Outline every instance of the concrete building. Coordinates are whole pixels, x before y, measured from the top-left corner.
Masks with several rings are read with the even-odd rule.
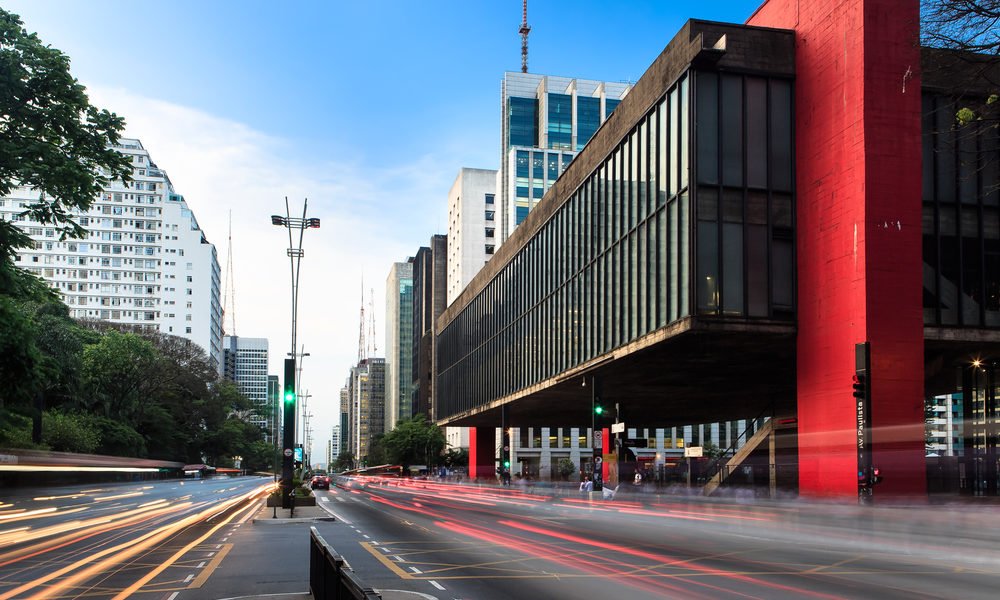
[[[447,307],[446,288],[447,266],[447,236],[438,234],[431,237],[429,246],[420,248],[415,255],[413,265],[413,367],[412,376],[413,414],[426,415],[429,419],[434,420],[435,375],[436,343],[434,332],[436,320]]]
[[[413,257],[406,262],[394,263],[387,278],[386,285],[386,342],[385,346],[386,358],[386,405],[385,432],[393,430],[398,420],[408,418],[413,414],[412,403],[413,299]]]
[[[365,358],[351,370],[350,390],[351,416],[351,450],[359,465],[366,463],[373,438],[384,431],[385,407],[385,360],[381,358]]]
[[[344,387],[342,387],[339,394],[340,404],[339,420],[340,426],[340,432],[339,445],[337,449],[337,455],[346,452],[351,452],[350,440],[352,439],[350,426],[351,422],[352,407],[351,396],[351,377],[349,377]]]
[[[462,168],[448,194],[447,270],[447,303],[452,302],[492,256],[500,242],[499,227],[500,222],[496,194],[496,170]]]
[[[8,198],[0,198],[0,218],[17,223],[35,242],[35,247],[20,251],[15,264],[43,278],[62,296],[74,318],[104,320],[146,331],[174,335],[188,339],[200,345],[218,370],[222,365],[220,270],[214,246],[210,244],[182,196],[176,193],[166,173],[157,167],[138,139],[122,139],[116,149],[133,161],[133,182],[127,185],[117,182],[110,183],[87,211],[75,211],[78,222],[87,232],[84,238],[60,241],[53,227],[26,220],[20,213],[38,197],[38,191],[17,187]]]
[[[628,93],[632,86],[627,83],[615,83],[518,72],[506,72],[501,87],[501,166],[496,185],[500,198],[500,241],[505,241],[532,209]]]
[[[327,462],[326,462],[328,471],[332,471],[332,466],[340,454],[341,438],[341,430],[340,425],[334,425],[331,430],[331,437],[327,445]]]
[[[272,436],[275,429],[275,407],[273,401],[276,384],[268,374],[268,340],[264,338],[253,338],[234,336],[225,336],[223,340],[224,377],[237,384],[238,389],[252,402],[255,412],[249,420],[266,431],[268,442],[273,441]]]

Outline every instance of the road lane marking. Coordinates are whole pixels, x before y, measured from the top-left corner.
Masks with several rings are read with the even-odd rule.
[[[205,565],[206,564],[205,561],[201,561],[196,567],[198,569],[202,569]]]
[[[393,556],[389,557],[397,561],[398,562],[407,562],[401,556],[395,555],[391,555]]]
[[[210,577],[219,566],[232,548],[233,548],[234,544],[227,544],[224,550],[219,553],[198,576],[189,588],[200,588]]]
[[[367,539],[370,539],[370,536],[366,534],[363,534],[363,537]]]
[[[438,589],[444,591],[445,587],[433,580],[429,580],[430,585],[431,584]]]
[[[322,502],[326,502],[328,503],[330,501],[328,497],[325,496],[321,497],[321,499]]]
[[[185,583],[187,583],[191,581],[194,577],[194,575],[193,574],[189,574],[183,581]]]
[[[410,567],[411,570],[416,574],[421,574],[421,571],[416,567]]]
[[[175,591],[169,596],[168,596],[167,600],[174,600],[179,594],[180,593]]]
[[[414,576],[401,568],[393,561],[388,557],[375,551],[375,549],[369,542],[361,542],[361,546],[371,553],[378,561],[395,574],[402,579],[415,579]]]

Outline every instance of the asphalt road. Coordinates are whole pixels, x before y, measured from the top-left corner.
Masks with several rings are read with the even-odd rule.
[[[398,589],[401,582],[424,584],[424,588],[407,586],[438,598],[686,598],[906,598],[996,598],[1000,575],[1000,532],[994,527],[995,509],[965,506],[892,508],[805,504],[801,503],[754,505],[621,494],[612,502],[575,496],[554,498],[515,490],[420,482],[321,492],[342,520],[317,527],[368,584],[381,589]]]
[[[269,481],[246,478],[45,491],[46,496],[4,495],[0,501],[0,598],[138,598],[154,600],[212,600],[259,596],[295,600],[308,592],[309,529],[314,526],[368,586],[381,590],[386,600],[413,599],[660,598],[906,598],[996,598],[1000,575],[1000,535],[994,506],[864,507],[795,502],[767,504],[662,497],[621,491],[614,500],[506,488],[398,480],[316,492],[323,509],[298,512],[335,519],[277,520],[253,498]]]

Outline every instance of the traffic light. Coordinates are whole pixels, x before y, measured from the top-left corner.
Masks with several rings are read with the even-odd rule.
[[[503,465],[505,469],[509,469],[511,464],[511,463],[509,459],[505,459]]]
[[[872,485],[878,484],[882,481],[882,477],[880,473],[880,469],[877,467],[873,467],[872,472],[872,476],[871,481]]]
[[[286,359],[285,366],[283,393],[283,399],[285,404],[294,404],[296,395],[295,388],[295,363],[293,359]]]
[[[853,390],[853,396],[857,399],[862,400],[867,397],[867,381],[866,374],[862,373],[856,373],[853,377],[853,382],[852,386]]]
[[[595,404],[594,409],[594,411],[595,415],[599,417],[603,415],[604,411],[603,405],[599,404]]]

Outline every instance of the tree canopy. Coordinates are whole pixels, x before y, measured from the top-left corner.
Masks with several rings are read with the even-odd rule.
[[[398,421],[396,428],[385,434],[380,443],[388,462],[405,466],[417,464],[425,464],[429,467],[439,464],[442,459],[442,454],[447,444],[445,436],[441,429],[433,423],[428,421],[422,415]]]
[[[86,232],[73,218],[74,209],[87,210],[111,180],[131,181],[130,159],[116,150],[125,121],[113,113],[91,106],[84,87],[70,74],[70,58],[62,52],[43,43],[36,34],[27,32],[18,16],[0,8],[0,196],[9,196],[18,185],[32,188],[39,196],[28,205],[25,214],[33,220],[52,225],[64,238],[81,236]],[[13,223],[0,220],[0,292],[7,292],[13,284],[13,260],[16,250],[30,246],[32,240]]]

